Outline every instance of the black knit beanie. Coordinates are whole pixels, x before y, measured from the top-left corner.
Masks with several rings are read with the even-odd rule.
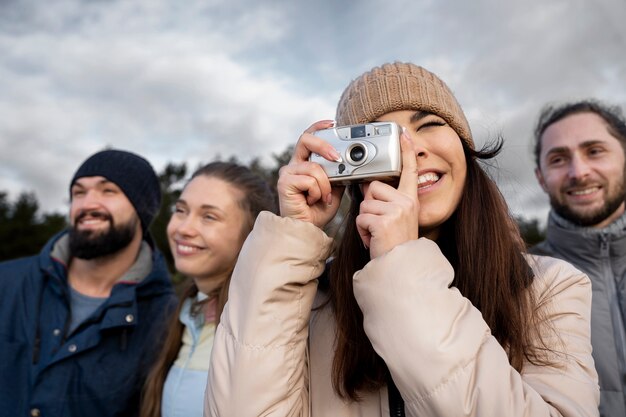
[[[114,183],[121,189],[134,207],[139,217],[144,235],[148,235],[148,228],[159,210],[161,201],[161,191],[158,177],[149,162],[142,157],[130,152],[118,150],[104,150],[89,157],[78,169],[74,175],[70,184],[70,199],[71,197],[71,188],[77,179],[84,177],[101,176]]]

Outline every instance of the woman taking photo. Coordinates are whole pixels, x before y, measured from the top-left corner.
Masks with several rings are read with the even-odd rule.
[[[259,212],[263,210],[276,212],[275,196],[266,182],[247,168],[233,163],[213,162],[197,170],[184,188],[175,208],[167,228],[167,235],[177,271],[192,279],[190,285],[184,292],[175,314],[170,323],[164,347],[145,384],[142,401],[141,417],[202,416],[204,395],[215,329],[227,299],[230,277],[243,242],[250,231]]]
[[[502,143],[477,151],[464,114],[448,87],[437,76],[414,64],[396,63],[377,67],[355,79],[342,94],[336,116],[338,126],[375,122],[396,122],[401,128],[402,170],[398,185],[376,181],[347,187],[352,201],[340,242],[334,243],[321,229],[336,215],[343,190],[332,186],[321,166],[307,160],[313,152],[332,162],[347,159],[313,132],[333,126],[331,121],[315,122],[299,139],[290,163],[282,168],[278,184],[280,217],[262,212],[243,249],[230,288],[231,296],[217,331],[209,375],[205,411],[209,416],[569,416],[597,416],[599,395],[589,336],[591,290],[588,278],[568,264],[554,259],[526,256],[521,237],[496,186],[477,162],[497,155]]]

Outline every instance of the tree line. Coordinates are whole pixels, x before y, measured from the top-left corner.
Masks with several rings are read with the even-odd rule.
[[[66,213],[40,213],[39,203],[32,192],[22,192],[14,202],[9,201],[7,192],[0,190],[0,261],[12,259],[37,254],[48,240],[55,234],[63,230],[68,226]],[[179,197],[187,177],[191,173],[186,163],[169,163],[158,174],[163,196],[161,208],[150,229],[151,233],[156,244],[161,250],[166,259],[175,282],[180,282],[183,278],[176,275],[166,233],[167,224],[172,213],[173,206]],[[252,160],[247,166],[252,170],[264,178],[275,187],[278,177],[279,168],[288,162],[291,156],[291,147],[281,153],[272,155],[273,165],[269,167],[265,166],[258,158]],[[529,220],[519,217],[516,219],[526,243],[531,246],[543,240],[545,236],[545,230],[541,228],[538,219]],[[241,163],[234,157],[230,157],[228,161]]]

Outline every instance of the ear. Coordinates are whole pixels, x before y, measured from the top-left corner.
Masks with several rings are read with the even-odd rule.
[[[544,192],[548,193],[548,190],[545,181],[541,172],[539,168],[535,168],[535,175],[540,185]]]

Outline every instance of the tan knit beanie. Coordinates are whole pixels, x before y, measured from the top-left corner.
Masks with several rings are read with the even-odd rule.
[[[396,62],[376,67],[352,81],[344,91],[337,106],[336,120],[338,125],[350,125],[370,122],[387,113],[400,110],[416,110],[428,112],[443,118],[470,147],[474,149],[474,145],[469,125],[460,106],[451,91],[443,81],[434,74],[419,66],[409,63]]]

